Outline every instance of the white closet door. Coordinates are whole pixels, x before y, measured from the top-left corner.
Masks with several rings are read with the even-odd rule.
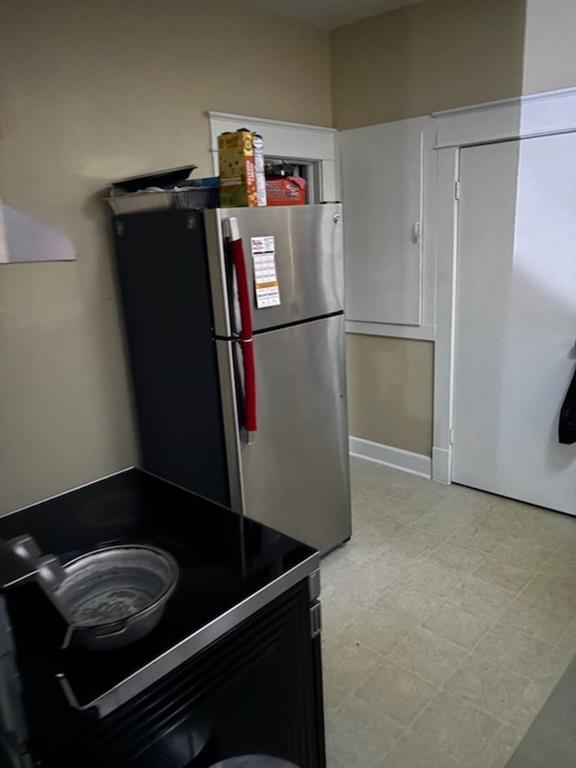
[[[557,435],[559,411],[576,364],[576,137],[575,133],[467,148],[461,151],[461,198],[459,215],[453,420],[454,432],[453,481],[576,515],[576,445],[559,445]]]
[[[415,118],[396,122],[338,132],[338,142],[341,152],[346,282],[346,316],[347,320],[419,326],[421,322],[422,267],[423,159],[424,137],[431,118]]]

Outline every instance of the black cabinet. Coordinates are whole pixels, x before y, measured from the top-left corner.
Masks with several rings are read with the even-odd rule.
[[[47,768],[108,767],[132,766],[140,768],[207,768],[219,760],[242,754],[265,754],[281,758],[303,768],[325,768],[320,649],[320,636],[312,637],[311,610],[308,583],[305,579],[279,598],[107,717],[94,720],[90,712],[67,714],[61,707],[45,709],[45,726],[37,736],[31,750]]]

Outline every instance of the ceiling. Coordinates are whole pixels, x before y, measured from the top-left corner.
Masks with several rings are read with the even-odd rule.
[[[298,19],[328,30],[402,6],[421,2],[421,0],[248,0],[251,4],[273,13]]]

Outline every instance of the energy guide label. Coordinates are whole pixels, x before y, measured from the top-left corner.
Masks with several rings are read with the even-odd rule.
[[[251,248],[257,309],[280,305],[280,296],[275,259],[275,237],[271,236],[251,237]]]

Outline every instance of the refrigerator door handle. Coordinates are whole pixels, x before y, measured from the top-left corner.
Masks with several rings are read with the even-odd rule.
[[[245,401],[244,406],[244,419],[245,439],[248,444],[253,443],[257,429],[256,406],[256,384],[255,361],[253,339],[247,340],[240,339],[243,363],[244,375],[244,397]]]
[[[225,233],[229,240],[229,247],[237,282],[241,326],[238,338],[242,354],[244,381],[244,402],[243,417],[246,442],[252,443],[257,429],[256,376],[250,294],[243,245],[239,232],[238,223],[235,216],[225,220]]]

